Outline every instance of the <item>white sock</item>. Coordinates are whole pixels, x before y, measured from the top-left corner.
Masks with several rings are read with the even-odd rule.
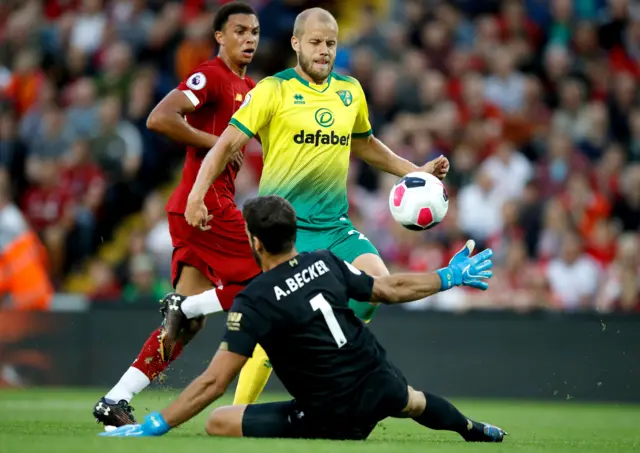
[[[220,303],[217,293],[217,288],[213,288],[197,295],[187,297],[182,303],[181,307],[183,312],[188,319],[195,318],[199,316],[204,316],[221,311],[223,310]]]
[[[124,374],[116,385],[109,391],[105,397],[108,401],[119,402],[121,399],[130,402],[133,396],[145,389],[150,383],[149,378],[140,370],[134,367],[130,367]]]

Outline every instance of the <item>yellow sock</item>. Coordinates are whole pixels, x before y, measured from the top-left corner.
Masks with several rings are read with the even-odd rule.
[[[272,370],[270,362],[263,348],[258,344],[253,353],[253,357],[249,359],[242,369],[239,378],[234,398],[234,405],[254,404],[262,392],[268,380]]]

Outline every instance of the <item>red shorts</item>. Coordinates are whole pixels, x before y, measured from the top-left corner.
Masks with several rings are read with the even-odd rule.
[[[254,259],[245,230],[245,222],[239,209],[225,209],[223,218],[214,216],[211,222],[211,230],[203,231],[188,224],[183,214],[168,213],[169,229],[174,249],[172,257],[172,281],[174,288],[179,278],[182,266],[187,265],[196,268],[216,286],[221,285],[225,286],[236,285],[246,282],[262,272]]]

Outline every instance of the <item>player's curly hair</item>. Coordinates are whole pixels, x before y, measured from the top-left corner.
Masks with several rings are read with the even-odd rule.
[[[288,252],[293,248],[296,240],[296,214],[292,205],[282,197],[274,195],[260,196],[246,201],[243,208],[243,214],[249,234],[258,238],[262,243],[268,253],[276,255]]]
[[[247,3],[243,2],[233,2],[223,5],[216,13],[213,22],[213,32],[222,31],[228,21],[230,16],[235,14],[256,15],[257,17],[257,13],[253,7]]]

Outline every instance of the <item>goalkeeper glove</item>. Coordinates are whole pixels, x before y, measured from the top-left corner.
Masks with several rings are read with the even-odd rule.
[[[129,425],[125,425],[117,428],[109,432],[104,432],[99,434],[100,436],[111,437],[143,437],[160,436],[165,434],[171,429],[159,412],[155,412],[145,416],[145,422],[141,424]]]
[[[493,253],[491,249],[486,249],[470,258],[476,243],[472,240],[468,240],[464,247],[458,252],[454,256],[449,263],[448,267],[440,269],[436,271],[441,280],[441,291],[447,290],[455,286],[468,286],[484,290],[488,289],[488,282],[486,281],[492,277],[492,273],[491,269],[493,265],[492,260]]]

